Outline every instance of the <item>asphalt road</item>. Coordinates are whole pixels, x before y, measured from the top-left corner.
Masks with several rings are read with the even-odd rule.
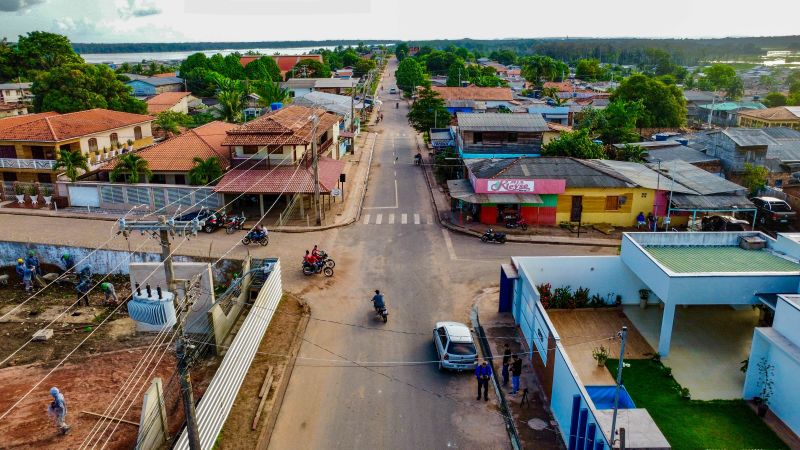
[[[310,322],[270,445],[271,449],[300,448],[317,449],[506,448],[510,445],[494,399],[487,403],[475,400],[475,383],[471,374],[440,374],[435,364],[424,362],[436,359],[431,337],[435,321],[454,320],[468,323],[473,299],[483,288],[499,282],[499,263],[507,261],[510,255],[557,254],[583,254],[608,250],[576,247],[523,244],[487,245],[472,237],[449,233],[435,222],[429,194],[421,169],[412,163],[416,149],[413,131],[407,124],[405,101],[395,110],[395,97],[387,93],[394,83],[394,60],[384,76],[383,112],[368,189],[361,220],[349,227],[331,231],[323,237],[324,247],[337,261],[335,277],[327,280],[308,280],[300,292],[311,303],[312,317],[361,325],[366,329],[315,320]],[[390,314],[387,325],[376,319],[369,302],[374,289],[384,291]],[[407,365],[396,363],[423,362]]]

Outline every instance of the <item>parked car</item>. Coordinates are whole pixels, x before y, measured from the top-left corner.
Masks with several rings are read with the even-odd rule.
[[[759,224],[786,225],[795,221],[796,213],[787,202],[781,199],[773,197],[755,197],[751,199],[757,209],[757,220]]]
[[[191,221],[195,219],[198,220],[203,231],[210,233],[225,226],[226,219],[224,211],[212,211],[206,208],[202,208],[202,209],[185,214],[175,219],[177,221]]]
[[[444,321],[442,322],[437,322],[433,331],[433,338],[439,361],[439,370],[449,369],[454,370],[473,370],[477,359],[477,351],[475,346],[469,329],[466,325],[456,322]]]
[[[704,217],[701,222],[702,227],[702,231],[746,231],[749,227],[749,221],[738,219],[732,216],[722,215],[713,215]]]

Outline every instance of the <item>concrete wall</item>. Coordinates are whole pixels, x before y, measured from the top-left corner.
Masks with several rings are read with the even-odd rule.
[[[250,293],[249,289],[252,278],[251,274],[247,274],[242,281],[240,295],[235,299],[227,313],[221,304],[216,304],[209,309],[208,313],[213,330],[215,341],[217,345],[224,345],[229,333],[239,316],[246,302],[248,302]],[[249,257],[243,262],[242,273],[245,274],[251,269],[251,258]]]

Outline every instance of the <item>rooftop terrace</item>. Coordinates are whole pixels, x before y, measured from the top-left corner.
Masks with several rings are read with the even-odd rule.
[[[800,264],[778,256],[763,250],[747,250],[734,246],[646,246],[645,251],[661,265],[676,273],[702,273],[709,272],[713,273],[756,272],[784,272],[788,273],[800,272]]]

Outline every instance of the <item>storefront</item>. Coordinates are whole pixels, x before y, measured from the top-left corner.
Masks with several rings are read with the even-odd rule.
[[[564,192],[565,188],[564,180],[504,179],[478,179],[470,174],[470,180],[448,180],[448,186],[453,203],[454,210],[464,222],[474,221],[489,225],[501,224],[518,219],[523,219],[531,225],[556,225],[556,210],[558,194]]]

